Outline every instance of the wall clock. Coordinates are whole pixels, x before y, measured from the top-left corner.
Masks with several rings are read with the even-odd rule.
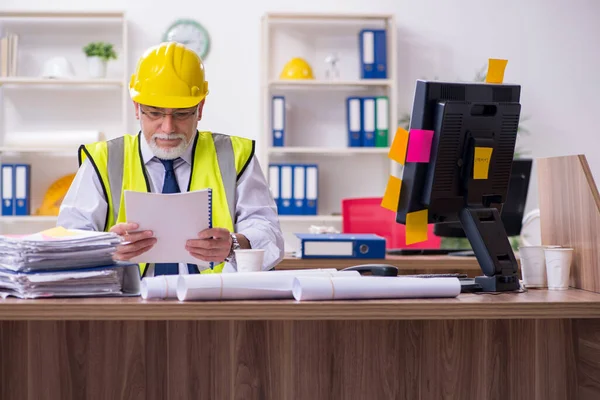
[[[201,24],[194,20],[190,19],[179,19],[172,24],[166,31],[163,38],[164,41],[174,41],[185,45],[193,50],[204,60],[208,53],[210,46],[210,38],[208,32]]]

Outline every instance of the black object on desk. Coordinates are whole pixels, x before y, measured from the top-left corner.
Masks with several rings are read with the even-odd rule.
[[[395,221],[406,225],[408,215],[427,209],[427,223],[459,222],[464,230],[484,275],[474,278],[486,293],[519,290],[518,265],[499,212],[506,201],[513,161],[521,108],[520,101],[521,86],[511,84],[496,85],[484,83],[448,82],[417,80],[410,123],[409,147],[412,134],[419,135],[422,130],[434,133],[425,162],[406,160],[403,171],[402,188]]]
[[[375,276],[398,276],[398,268],[394,266],[385,264],[362,264],[342,269],[342,271],[357,271],[362,274],[365,273],[370,273]]]

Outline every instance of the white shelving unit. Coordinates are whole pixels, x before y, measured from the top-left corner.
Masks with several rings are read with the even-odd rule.
[[[56,216],[45,216],[33,215],[41,204],[49,186],[60,177],[77,172],[77,145],[55,145],[47,147],[37,145],[13,147],[5,145],[6,134],[49,133],[60,131],[100,131],[102,138],[108,139],[126,133],[128,126],[128,116],[131,107],[127,89],[129,80],[128,57],[128,30],[125,12],[88,12],[0,11],[0,37],[10,33],[18,35],[16,75],[0,76],[0,163],[25,163],[31,165],[30,199],[31,216],[0,216],[0,233],[26,233],[52,226],[56,223]],[[88,73],[87,62],[83,47],[89,43],[99,41],[112,43],[119,58],[109,61],[106,78],[91,78]],[[42,76],[44,63],[54,57],[65,57],[72,68],[73,76],[69,78],[46,78]]]
[[[267,13],[262,20],[261,88],[262,120],[260,140],[257,141],[257,152],[265,171],[271,163],[315,163],[319,165],[319,215],[281,215],[280,220],[286,241],[286,251],[293,251],[298,247],[294,232],[307,232],[311,224],[333,226],[341,231],[341,200],[346,198],[383,196],[390,173],[397,175],[394,163],[387,158],[390,147],[347,147],[346,98],[352,96],[387,96],[389,103],[388,117],[389,145],[392,141],[397,125],[397,99],[398,95],[396,26],[394,15],[366,14],[317,14]],[[360,79],[359,31],[366,29],[386,29],[387,57],[387,79]],[[271,100],[276,95],[286,96],[285,147],[273,147],[271,128]],[[279,76],[285,64],[293,57],[302,57],[310,64],[315,80],[281,80]],[[339,58],[339,77],[333,80],[326,77],[326,56],[336,53]]]

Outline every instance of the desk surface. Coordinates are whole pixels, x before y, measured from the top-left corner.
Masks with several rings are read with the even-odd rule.
[[[286,257],[277,265],[276,269],[293,269],[324,268],[322,267],[341,269],[351,266],[361,264],[381,264],[383,263],[396,266],[401,270],[427,270],[445,272],[452,270],[473,270],[480,274],[481,270],[475,257],[441,256],[399,256],[389,255],[384,259],[341,259],[335,258],[313,259],[303,259],[292,257]]]
[[[0,302],[0,320],[370,320],[500,319],[573,318],[600,318],[600,294],[576,289],[565,291],[551,291],[534,289],[524,293],[512,294],[464,294],[452,299],[423,299],[344,301],[298,302],[292,300],[270,301],[180,302],[176,300],[159,300],[145,301],[140,298],[99,298],[23,300],[11,298]]]

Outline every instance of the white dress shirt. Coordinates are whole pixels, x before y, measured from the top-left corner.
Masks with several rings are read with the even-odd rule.
[[[237,198],[236,211],[237,221],[234,226],[235,233],[243,234],[249,241],[252,248],[265,249],[263,270],[272,269],[284,256],[284,240],[280,227],[275,203],[257,159],[254,155],[244,172],[238,180],[236,190]],[[70,188],[61,205],[57,225],[68,228],[99,231],[103,229],[108,205],[103,194],[100,181],[90,161],[86,159],[79,169]],[[165,172],[163,164],[153,154],[146,140],[142,136],[141,145],[141,154],[149,176],[151,192],[162,192]],[[181,157],[174,162],[175,175],[181,191],[185,191],[189,183],[192,159],[192,146],[191,144]],[[235,260],[226,263],[222,272],[236,272]],[[180,264],[179,268],[180,274],[188,274],[186,264]],[[152,263],[144,276],[153,276]]]

